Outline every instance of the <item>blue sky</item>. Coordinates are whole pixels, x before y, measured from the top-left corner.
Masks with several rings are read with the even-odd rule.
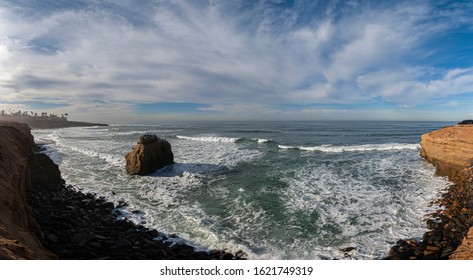
[[[119,123],[151,123],[162,120],[442,120],[455,121],[473,117],[473,4],[469,1],[224,1],[214,0],[210,1],[54,0],[0,0],[0,107],[70,114],[73,119]]]

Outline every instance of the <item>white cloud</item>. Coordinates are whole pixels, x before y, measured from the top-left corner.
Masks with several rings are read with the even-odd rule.
[[[405,2],[389,8],[357,5],[346,6],[342,13],[337,11],[337,5],[345,4],[332,2],[326,10],[302,21],[300,15],[310,7],[297,5],[291,10],[269,10],[264,1],[255,4],[253,9],[243,10],[237,2],[213,1],[208,6],[194,1],[148,2],[142,7],[128,1],[112,2],[106,5],[90,0],[91,9],[63,9],[28,17],[11,3],[0,8],[0,59],[0,103],[27,100],[54,101],[60,100],[71,105],[68,109],[88,114],[99,104],[95,100],[109,100],[100,106],[101,113],[117,110],[133,113],[134,104],[160,102],[190,102],[215,104],[205,110],[238,112],[238,107],[270,112],[270,104],[287,103],[339,103],[346,104],[369,101],[378,98],[401,104],[411,105],[432,98],[471,92],[473,88],[473,74],[471,68],[443,69],[437,79],[426,79],[432,69],[413,63],[410,56],[432,56],[432,51],[420,47],[427,38],[458,24],[448,16],[436,15],[443,20],[429,21],[434,13],[428,3]],[[238,104],[229,108],[218,104]]]
[[[460,103],[457,101],[450,101],[452,102],[448,102],[447,101],[446,106],[452,107],[456,107],[460,106]]]

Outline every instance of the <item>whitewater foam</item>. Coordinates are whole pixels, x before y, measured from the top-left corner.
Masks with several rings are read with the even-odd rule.
[[[267,143],[272,141],[272,140],[261,138],[248,138],[244,137],[236,138],[230,137],[208,136],[187,136],[177,135],[176,138],[184,140],[197,141],[206,142],[210,142],[231,143],[235,143],[247,141],[261,143]]]
[[[420,146],[417,144],[390,143],[386,144],[367,144],[363,145],[341,146],[328,145],[312,146],[300,146],[278,145],[278,149],[296,149],[302,151],[316,151],[328,153],[358,152],[375,151],[380,151],[403,150],[417,150]]]
[[[179,139],[189,140],[193,141],[212,142],[234,143],[236,143],[240,138],[221,137],[211,136],[201,136],[197,137],[185,136],[177,135],[176,137]]]
[[[351,256],[355,258],[382,258],[389,249],[388,243],[403,238],[410,238],[422,235],[424,231],[422,221],[422,216],[433,209],[427,203],[434,199],[439,190],[445,186],[445,181],[441,179],[432,180],[431,176],[423,168],[421,160],[415,160],[418,156],[407,151],[397,154],[384,155],[378,154],[367,157],[361,155],[350,158],[340,159],[349,163],[342,169],[338,168],[339,163],[335,160],[325,165],[315,164],[304,164],[292,171],[284,180],[289,186],[281,190],[281,195],[284,199],[286,210],[297,215],[307,215],[307,219],[312,220],[320,236],[329,237],[339,243],[340,248],[349,247],[356,245],[357,249]],[[334,258],[342,258],[343,254],[336,250],[330,252],[329,257]],[[313,243],[315,252],[321,246]],[[335,230],[340,235],[332,235]],[[317,255],[326,254],[321,251]]]

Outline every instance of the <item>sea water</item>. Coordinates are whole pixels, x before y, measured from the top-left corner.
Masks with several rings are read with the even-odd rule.
[[[426,230],[424,218],[433,208],[429,204],[447,184],[445,179],[433,176],[434,168],[419,156],[420,135],[452,123],[427,122],[170,122],[151,125],[112,125],[108,127],[69,128],[33,131],[36,142],[46,144],[47,152],[58,165],[66,182],[83,191],[103,196],[114,202],[124,201],[129,205],[121,209],[121,213],[135,222],[173,236],[178,235],[177,240],[204,249],[228,249],[232,251],[243,250],[253,259],[376,259],[385,257],[393,244],[400,238],[420,238]],[[133,148],[139,135],[153,132],[171,143],[176,163],[147,176],[131,176],[126,173],[124,156]],[[347,254],[342,250],[348,247],[356,248]]]

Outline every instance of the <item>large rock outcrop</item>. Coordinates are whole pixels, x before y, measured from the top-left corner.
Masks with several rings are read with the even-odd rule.
[[[146,134],[139,137],[136,145],[131,152],[125,155],[126,163],[126,170],[131,175],[145,175],[154,172],[163,167],[174,163],[174,156],[172,152],[170,143],[168,141],[159,138],[155,135]]]
[[[10,123],[0,123],[0,259],[53,259],[57,257],[44,248],[38,237],[42,235],[41,230],[33,217],[29,206],[27,206],[25,192],[26,188],[31,186],[32,181],[29,177],[34,160],[33,145],[33,138],[27,125]]]
[[[436,175],[445,176],[461,170],[466,167],[471,166],[473,162],[473,125],[456,125],[442,128],[438,130],[422,135],[420,144],[421,148],[420,155],[437,167]]]

